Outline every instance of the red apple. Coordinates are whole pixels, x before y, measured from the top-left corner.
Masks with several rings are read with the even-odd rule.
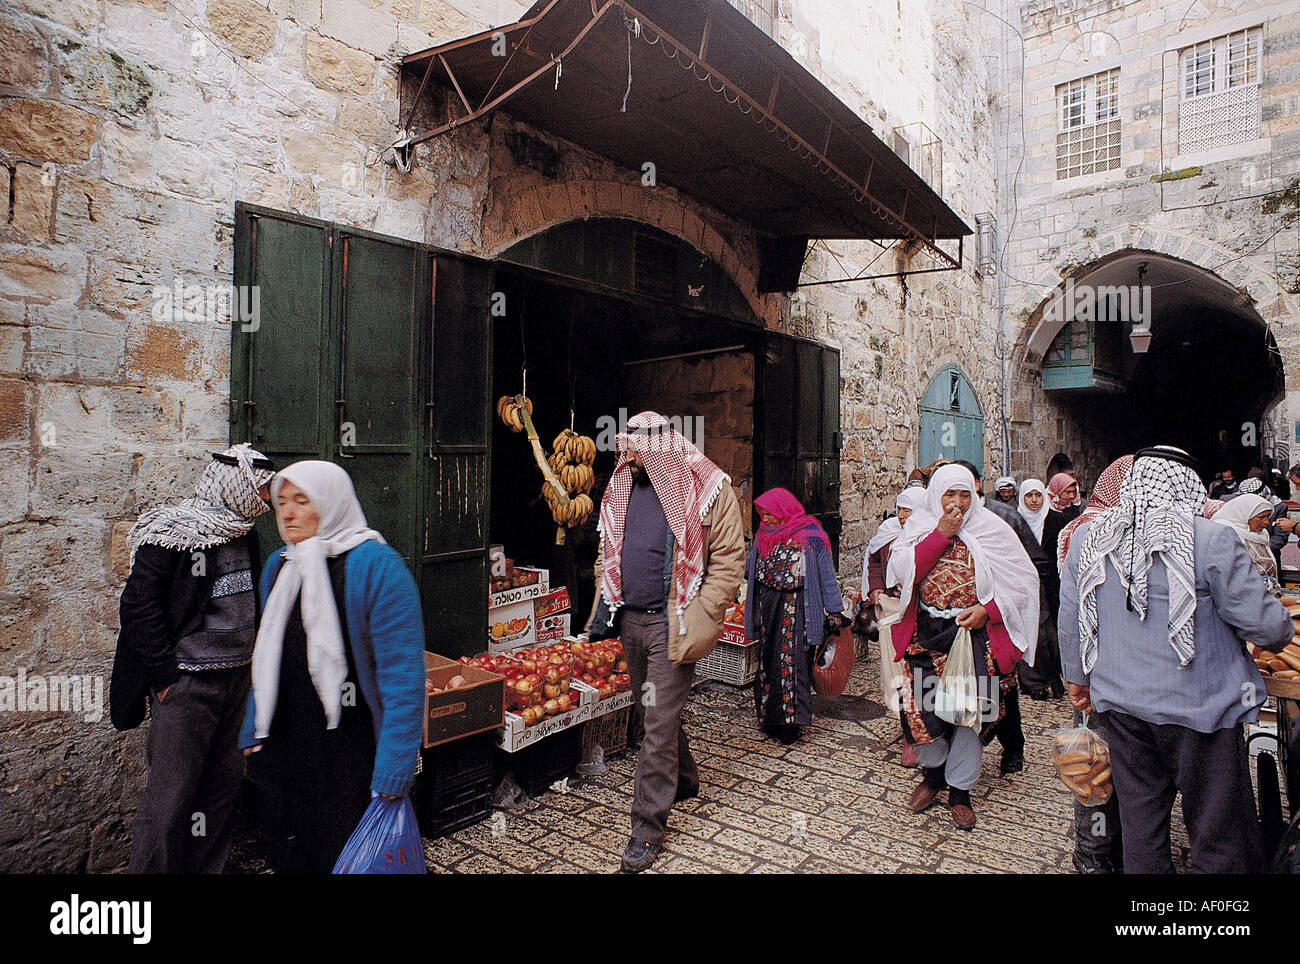
[[[543,708],[547,716],[555,716],[559,711],[559,703],[557,699],[551,699],[546,701]]]

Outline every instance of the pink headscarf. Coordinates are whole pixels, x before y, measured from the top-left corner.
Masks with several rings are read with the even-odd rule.
[[[815,518],[807,514],[802,505],[793,494],[785,488],[772,488],[754,500],[755,507],[776,517],[780,523],[775,526],[761,525],[756,536],[756,542],[759,555],[765,557],[772,547],[792,538],[802,547],[806,547],[810,537],[817,536],[830,548],[828,536]]]
[[[1079,506],[1082,501],[1080,489],[1076,479],[1068,473],[1059,472],[1050,479],[1048,486],[1048,498],[1050,507],[1058,511],[1062,511],[1070,506]],[[1072,502],[1066,503],[1061,498],[1062,493],[1072,484],[1076,486],[1076,495]]]

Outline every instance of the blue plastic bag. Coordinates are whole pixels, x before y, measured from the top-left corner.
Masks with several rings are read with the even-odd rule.
[[[408,796],[395,800],[376,795],[344,847],[333,869],[333,874],[425,874],[426,870],[421,839],[413,806]]]

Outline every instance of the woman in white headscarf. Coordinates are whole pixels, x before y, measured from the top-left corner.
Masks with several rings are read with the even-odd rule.
[[[1044,526],[1050,510],[1047,500],[1046,487],[1040,480],[1030,478],[1020,484],[1018,510],[1033,530],[1035,537],[1041,546],[1043,539]]]
[[[901,716],[907,741],[915,745],[925,775],[906,805],[914,812],[924,811],[947,784],[954,824],[967,831],[976,824],[969,793],[979,776],[982,753],[981,733],[973,727],[958,727],[934,715],[933,687],[942,673],[959,628],[971,632],[975,674],[985,698],[997,693],[997,713],[986,713],[981,727],[994,727],[1006,710],[1001,696],[1013,685],[1016,661],[1034,662],[1038,628],[1039,581],[1037,572],[1013,529],[980,502],[974,477],[963,465],[951,464],[938,468],[928,483],[925,504],[915,511],[894,544],[888,569],[889,584],[900,586],[900,619],[892,628],[895,656],[904,662],[907,685],[903,688]]]
[[[1276,585],[1278,580],[1277,564],[1270,547],[1268,525],[1274,510],[1268,499],[1260,495],[1253,494],[1239,494],[1221,507],[1212,517],[1211,521],[1232,528],[1242,540],[1252,560],[1270,585]]]
[[[260,584],[264,610],[253,656],[252,693],[241,739],[246,755],[265,746],[273,780],[285,800],[286,820],[296,844],[287,869],[328,873],[375,794],[397,798],[410,792],[422,737],[425,700],[424,639],[418,592],[402,559],[367,522],[347,473],[333,462],[305,461],[292,464],[275,477],[271,491],[279,530],[287,545],[270,557]]]
[[[887,587],[886,574],[891,548],[912,513],[925,503],[926,489],[921,485],[909,485],[896,498],[896,516],[884,520],[867,545],[864,563],[862,589],[864,601],[876,608],[877,624],[884,619],[887,629],[890,617],[896,616],[898,591]],[[898,714],[900,705],[900,688],[904,685],[903,665],[896,660],[886,631],[879,640],[882,689],[885,702],[891,713]],[[913,767],[917,765],[915,747],[905,743],[901,761],[904,766]]]

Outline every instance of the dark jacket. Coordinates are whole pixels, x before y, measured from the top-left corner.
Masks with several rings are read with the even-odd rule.
[[[120,626],[109,694],[111,724],[118,730],[131,730],[143,721],[147,707],[147,697],[173,684],[180,676],[175,657],[176,641],[199,626],[208,602],[215,577],[215,566],[204,566],[202,575],[194,575],[194,552],[144,544],[137,550],[132,568],[121,595],[119,608]],[[246,535],[255,585],[260,575],[260,546],[255,530]]]

